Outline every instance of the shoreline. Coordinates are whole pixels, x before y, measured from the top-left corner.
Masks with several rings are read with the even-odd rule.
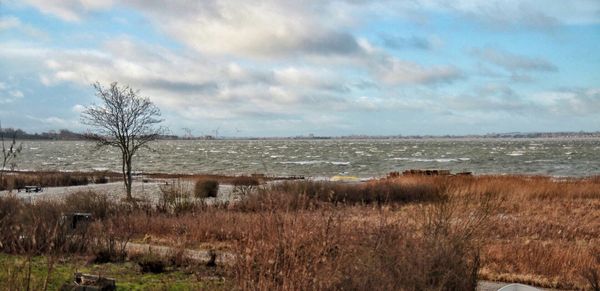
[[[600,140],[600,132],[589,132],[588,136],[572,132],[573,136],[568,134],[570,133],[551,135],[556,133],[532,133],[529,137],[528,133],[516,134],[493,134],[489,136],[483,135],[447,136],[424,135],[420,136],[362,136],[358,135],[354,136],[338,136],[308,137],[232,137],[208,138],[197,137],[193,138],[160,138],[156,141],[195,141],[208,142],[231,141],[330,141],[332,140],[337,141],[341,140],[348,141],[367,141],[396,140],[414,141],[449,140],[488,140],[492,141],[497,140],[525,140],[529,139],[534,140]],[[94,142],[83,138],[59,138],[55,139],[33,138],[17,138],[17,141],[81,141],[93,143]]]
[[[398,171],[393,171],[380,175],[360,176],[349,173],[340,173],[333,175],[274,175],[262,173],[245,173],[241,172],[236,174],[210,173],[202,172],[149,172],[137,171],[132,173],[133,177],[142,178],[175,179],[210,179],[223,180],[227,181],[239,177],[253,177],[270,181],[283,180],[301,180],[305,179],[316,180],[325,180],[334,177],[354,177],[364,181],[384,178],[390,174]],[[451,172],[449,176],[454,176],[464,172],[468,172],[477,177],[492,177],[496,176],[503,177],[543,177],[555,179],[582,180],[593,178],[600,177],[600,173],[594,173],[587,175],[557,175],[543,174],[528,172],[519,172],[481,173],[466,171]],[[104,175],[109,177],[122,178],[122,172],[107,170],[39,170],[23,169],[21,170],[8,170],[4,171],[4,175],[15,175],[24,174],[41,175],[64,174],[87,175],[93,176],[98,175]],[[437,168],[409,169],[403,171],[410,171],[414,170],[421,171],[452,171],[439,167]]]

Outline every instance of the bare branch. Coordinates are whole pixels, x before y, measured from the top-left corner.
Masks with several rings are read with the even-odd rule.
[[[149,143],[160,137],[166,130],[157,125],[162,122],[160,110],[151,102],[149,98],[140,96],[139,90],[135,90],[128,86],[119,86],[117,82],[112,82],[108,88],[97,82],[92,85],[96,91],[96,96],[101,100],[101,104],[88,106],[81,114],[82,123],[89,126],[91,130],[84,136],[88,139],[95,142],[97,148],[108,146],[120,148],[122,155],[123,174],[127,190],[128,198],[131,198],[131,163],[133,155],[141,148],[147,147]]]

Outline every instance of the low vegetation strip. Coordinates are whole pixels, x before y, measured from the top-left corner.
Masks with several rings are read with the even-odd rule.
[[[306,289],[473,290],[480,279],[517,282],[552,288],[590,289],[599,281],[600,208],[600,178],[558,180],[546,177],[505,176],[443,177],[399,176],[357,184],[307,181],[282,182],[267,184],[239,183],[241,199],[208,205],[201,198],[187,199],[183,205],[180,192],[194,193],[194,184],[186,183],[191,188],[169,187],[169,198],[156,205],[140,200],[124,202],[112,200],[106,194],[89,192],[76,193],[60,201],[37,201],[33,204],[26,204],[15,197],[0,197],[0,250],[24,258],[38,255],[57,257],[88,256],[90,262],[99,268],[108,262],[120,264],[142,260],[125,252],[136,244],[159,244],[171,250],[212,250],[216,253],[231,253],[232,265],[214,261],[226,286],[242,289]],[[205,268],[187,260],[180,254],[174,252],[161,259],[143,258],[143,265],[151,269],[161,261],[168,273],[188,268]],[[90,212],[93,218],[85,227],[65,228],[63,213]],[[51,267],[45,276],[53,278]]]
[[[7,190],[19,190],[31,185],[46,187],[56,187],[75,186],[91,184],[91,183],[102,184],[118,180],[119,176],[115,173],[101,171],[103,172],[13,172],[5,173],[3,178],[0,182],[0,191]]]
[[[63,187],[93,184],[103,184],[111,182],[122,181],[123,178],[121,173],[106,171],[76,172],[44,171],[5,171],[0,182],[0,191],[9,190],[17,190],[22,189],[26,186],[33,185],[44,187]],[[138,173],[133,175],[143,181],[154,181],[158,180],[163,181],[190,180],[197,181],[213,181],[220,184],[239,185],[257,185],[267,181],[284,180],[300,180],[304,177],[288,176],[275,177],[257,174],[253,175],[241,175],[237,176],[231,175],[201,174],[159,173]]]

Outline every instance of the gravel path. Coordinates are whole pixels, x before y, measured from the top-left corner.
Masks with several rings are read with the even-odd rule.
[[[18,192],[12,191],[18,197],[28,201],[32,201],[40,199],[61,199],[70,194],[78,192],[95,191],[93,192],[104,193],[117,200],[124,198],[126,196],[124,186],[122,182],[114,182],[103,184],[91,184],[79,186],[59,187],[44,187],[42,192],[34,193]],[[160,187],[166,184],[166,182],[173,183],[173,181],[158,181],[143,183],[140,181],[134,181],[132,188],[132,197],[137,198],[148,199],[151,203],[156,203],[160,200],[161,192]],[[232,192],[234,186],[228,185],[220,185],[218,194],[216,198],[207,198],[205,201],[210,204],[216,201],[228,201],[235,198]],[[192,181],[180,181],[178,185],[191,192],[194,186]],[[8,191],[0,191],[0,196],[9,195]]]
[[[479,291],[496,291],[503,287],[513,283],[503,282],[482,281],[479,281],[477,289]],[[541,291],[560,291],[560,289],[550,289],[537,287],[533,287]]]

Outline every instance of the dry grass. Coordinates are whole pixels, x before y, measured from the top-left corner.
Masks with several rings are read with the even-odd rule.
[[[596,177],[577,179],[554,179],[549,177],[509,176],[483,176],[479,177],[401,177],[394,180],[400,183],[446,183],[450,192],[456,195],[481,195],[487,193],[493,195],[502,201],[494,215],[481,233],[481,239],[485,242],[482,252],[482,269],[480,273],[482,279],[517,282],[552,288],[574,288],[578,289],[591,288],[590,270],[600,270],[600,260],[596,260],[594,255],[600,253],[600,209],[600,179]]]
[[[52,230],[52,221],[63,211],[80,210],[93,213],[98,220],[93,226],[104,239],[87,247],[86,252],[102,249],[119,249],[117,242],[130,239],[187,248],[210,248],[234,253],[237,258],[229,271],[228,280],[234,281],[240,289],[307,289],[470,290],[478,279],[520,282],[544,287],[590,289],[598,282],[600,266],[599,250],[600,240],[600,178],[554,180],[546,177],[508,176],[440,176],[436,177],[400,176],[361,184],[340,184],[303,181],[279,183],[271,187],[262,186],[237,203],[208,206],[200,203],[186,208],[175,203],[160,207],[116,203],[99,194],[81,193],[68,198],[63,203],[41,204],[26,208],[15,198],[2,198],[0,204],[0,233],[2,242],[23,243],[19,236],[25,231],[40,231],[32,227],[32,222],[44,219],[49,223],[41,229]],[[177,188],[175,184],[164,192],[176,202],[192,194]],[[19,252],[19,248],[7,249],[5,243],[4,251]]]
[[[58,187],[84,185],[92,183],[101,184],[110,182],[123,181],[122,173],[106,171],[80,172],[38,171],[7,171],[0,182],[0,191],[7,190],[15,190],[30,185],[35,185],[45,187]],[[177,174],[155,173],[144,173],[144,179],[194,180],[197,181],[202,180],[204,181],[209,180],[224,184],[229,184],[239,186],[257,185],[262,184],[267,181],[280,180],[293,180],[297,177],[272,177],[261,175],[244,176],[246,175],[235,176],[204,174]]]
[[[0,191],[5,190],[13,190],[20,189],[26,186],[33,185],[45,187],[58,187],[69,186],[86,185],[92,183],[102,184],[111,181],[117,181],[120,179],[120,175],[116,173],[101,171],[103,172],[10,172],[4,175],[4,179],[0,184]]]

